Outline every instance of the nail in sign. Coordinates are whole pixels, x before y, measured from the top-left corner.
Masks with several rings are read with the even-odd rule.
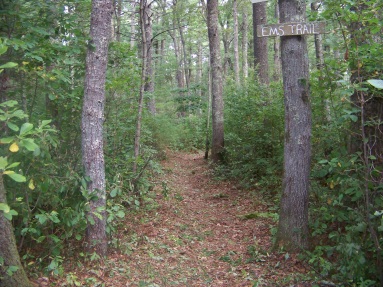
[[[283,36],[310,35],[321,34],[325,34],[325,22],[311,22],[307,23],[285,23],[270,25],[257,25],[257,36],[260,37]]]

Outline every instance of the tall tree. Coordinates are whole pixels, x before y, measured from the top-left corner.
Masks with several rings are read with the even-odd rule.
[[[0,257],[4,261],[3,267],[10,268],[15,268],[17,269],[9,274],[6,272],[2,274],[3,268],[0,268],[0,287],[31,287],[33,286],[29,280],[22,266],[16,244],[16,242],[11,221],[4,216],[4,212],[0,209],[0,228],[1,232],[0,241]],[[0,177],[0,204],[7,204],[6,195],[6,191],[3,182],[3,175],[1,172]]]
[[[224,115],[223,111],[224,107],[223,96],[223,87],[222,70],[220,52],[220,41],[218,25],[218,0],[207,0],[207,20],[210,55],[210,66],[212,79],[212,157],[213,162],[217,163],[223,160],[224,152]]]
[[[242,69],[243,77],[246,78],[248,77],[248,15],[246,9],[246,8],[243,9],[242,26],[243,26],[242,29],[243,30],[242,35]]]
[[[264,84],[269,84],[269,73],[268,56],[267,41],[267,37],[257,37],[256,29],[257,25],[263,25],[267,23],[266,10],[266,2],[261,2],[252,4],[253,12],[253,27],[254,61],[254,65],[258,72],[259,81]]]
[[[154,76],[153,45],[152,39],[153,35],[152,26],[152,22],[153,13],[151,8],[152,2],[147,0],[144,4],[145,5],[143,13],[143,20],[142,24],[144,25],[145,40],[146,52],[146,68],[145,75],[146,73],[144,91],[149,97],[147,105],[149,111],[152,115],[156,115],[156,105],[154,95]]]
[[[111,23],[113,7],[112,0],[93,0],[92,5],[90,29],[90,39],[87,52],[86,62],[85,88],[82,115],[82,160],[85,174],[89,179],[87,188],[89,193],[96,196],[95,198],[91,195],[89,204],[87,233],[87,237],[88,251],[93,251],[101,256],[105,256],[107,252],[106,223],[106,214],[105,210],[106,204],[105,165],[104,167],[103,136],[104,108],[105,100],[105,87],[108,53],[108,46],[111,35]]]
[[[136,123],[136,127],[134,143],[134,156],[135,160],[133,166],[133,172],[137,172],[137,164],[140,153],[141,130],[142,122],[143,105],[144,101],[145,87],[146,86],[145,81],[147,77],[147,70],[148,66],[147,62],[148,58],[149,44],[150,39],[147,39],[148,34],[147,34],[145,21],[147,21],[147,10],[148,6],[147,4],[147,0],[140,0],[139,14],[141,31],[142,39],[141,47],[142,53],[141,78],[140,90],[139,94],[138,103],[138,107]]]
[[[137,0],[133,0],[132,2],[131,0],[131,7],[130,24],[130,43],[131,47],[133,47],[135,46],[136,38],[136,28],[135,28],[137,23],[136,16],[137,13],[136,12]]]
[[[239,49],[238,38],[239,40],[238,31],[238,9],[237,0],[233,0],[233,8],[234,28],[234,37],[233,41],[234,55],[234,68],[235,80],[238,85],[240,81],[239,72]]]
[[[275,37],[273,38],[274,42],[274,56],[273,58],[274,62],[274,66],[273,79],[277,81],[278,80],[280,79],[281,73],[281,65],[280,46],[280,37]],[[279,10],[278,3],[276,3],[275,8],[275,17],[279,22]]]
[[[309,233],[308,224],[308,206],[309,182],[311,151],[310,141],[311,133],[311,112],[309,94],[309,69],[307,51],[307,45],[305,36],[290,36],[281,38],[282,66],[285,103],[285,127],[284,160],[283,192],[282,196],[277,237],[277,244],[282,245],[291,250],[297,250],[308,247],[308,237]],[[281,23],[292,22],[298,20],[305,21],[306,15],[306,7],[304,1],[299,1],[279,0],[279,7]]]

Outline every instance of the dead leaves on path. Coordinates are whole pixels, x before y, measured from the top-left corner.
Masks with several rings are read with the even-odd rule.
[[[275,225],[275,217],[255,194],[236,187],[234,183],[213,180],[212,174],[202,154],[175,153],[171,152],[163,163],[164,174],[155,180],[156,186],[154,190],[156,207],[149,211],[144,208],[137,213],[127,214],[125,223],[115,238],[118,244],[105,262],[106,268],[101,285],[114,287],[125,286],[225,286],[229,287],[242,286],[306,286],[299,283],[308,271],[295,255],[269,252],[272,246],[270,229]]]

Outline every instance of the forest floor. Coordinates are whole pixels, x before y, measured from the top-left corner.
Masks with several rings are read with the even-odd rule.
[[[269,211],[268,206],[256,193],[241,189],[235,182],[215,180],[214,175],[202,153],[168,152],[167,159],[162,162],[163,173],[156,179],[153,200],[139,211],[128,213],[116,234],[112,237],[112,244],[109,257],[101,264],[85,264],[66,274],[66,280],[58,286],[111,286],[115,287],[172,286],[225,286],[229,287],[242,286],[313,286],[306,279],[309,268],[294,255],[278,251],[271,252],[272,242],[271,229],[276,227],[276,213]]]

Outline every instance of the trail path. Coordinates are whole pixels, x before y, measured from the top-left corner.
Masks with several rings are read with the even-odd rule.
[[[299,283],[296,274],[308,272],[295,257],[280,253],[269,254],[271,245],[270,229],[275,223],[267,212],[267,207],[258,200],[254,194],[236,187],[235,183],[214,180],[202,153],[195,153],[169,152],[167,160],[162,163],[164,173],[158,180],[154,190],[156,194],[151,209],[127,215],[126,223],[114,239],[118,245],[103,271],[97,271],[99,277],[103,279],[105,286],[162,286],[225,286],[229,287],[242,286],[310,286]],[[260,215],[255,218],[246,220],[242,216],[250,213]]]

